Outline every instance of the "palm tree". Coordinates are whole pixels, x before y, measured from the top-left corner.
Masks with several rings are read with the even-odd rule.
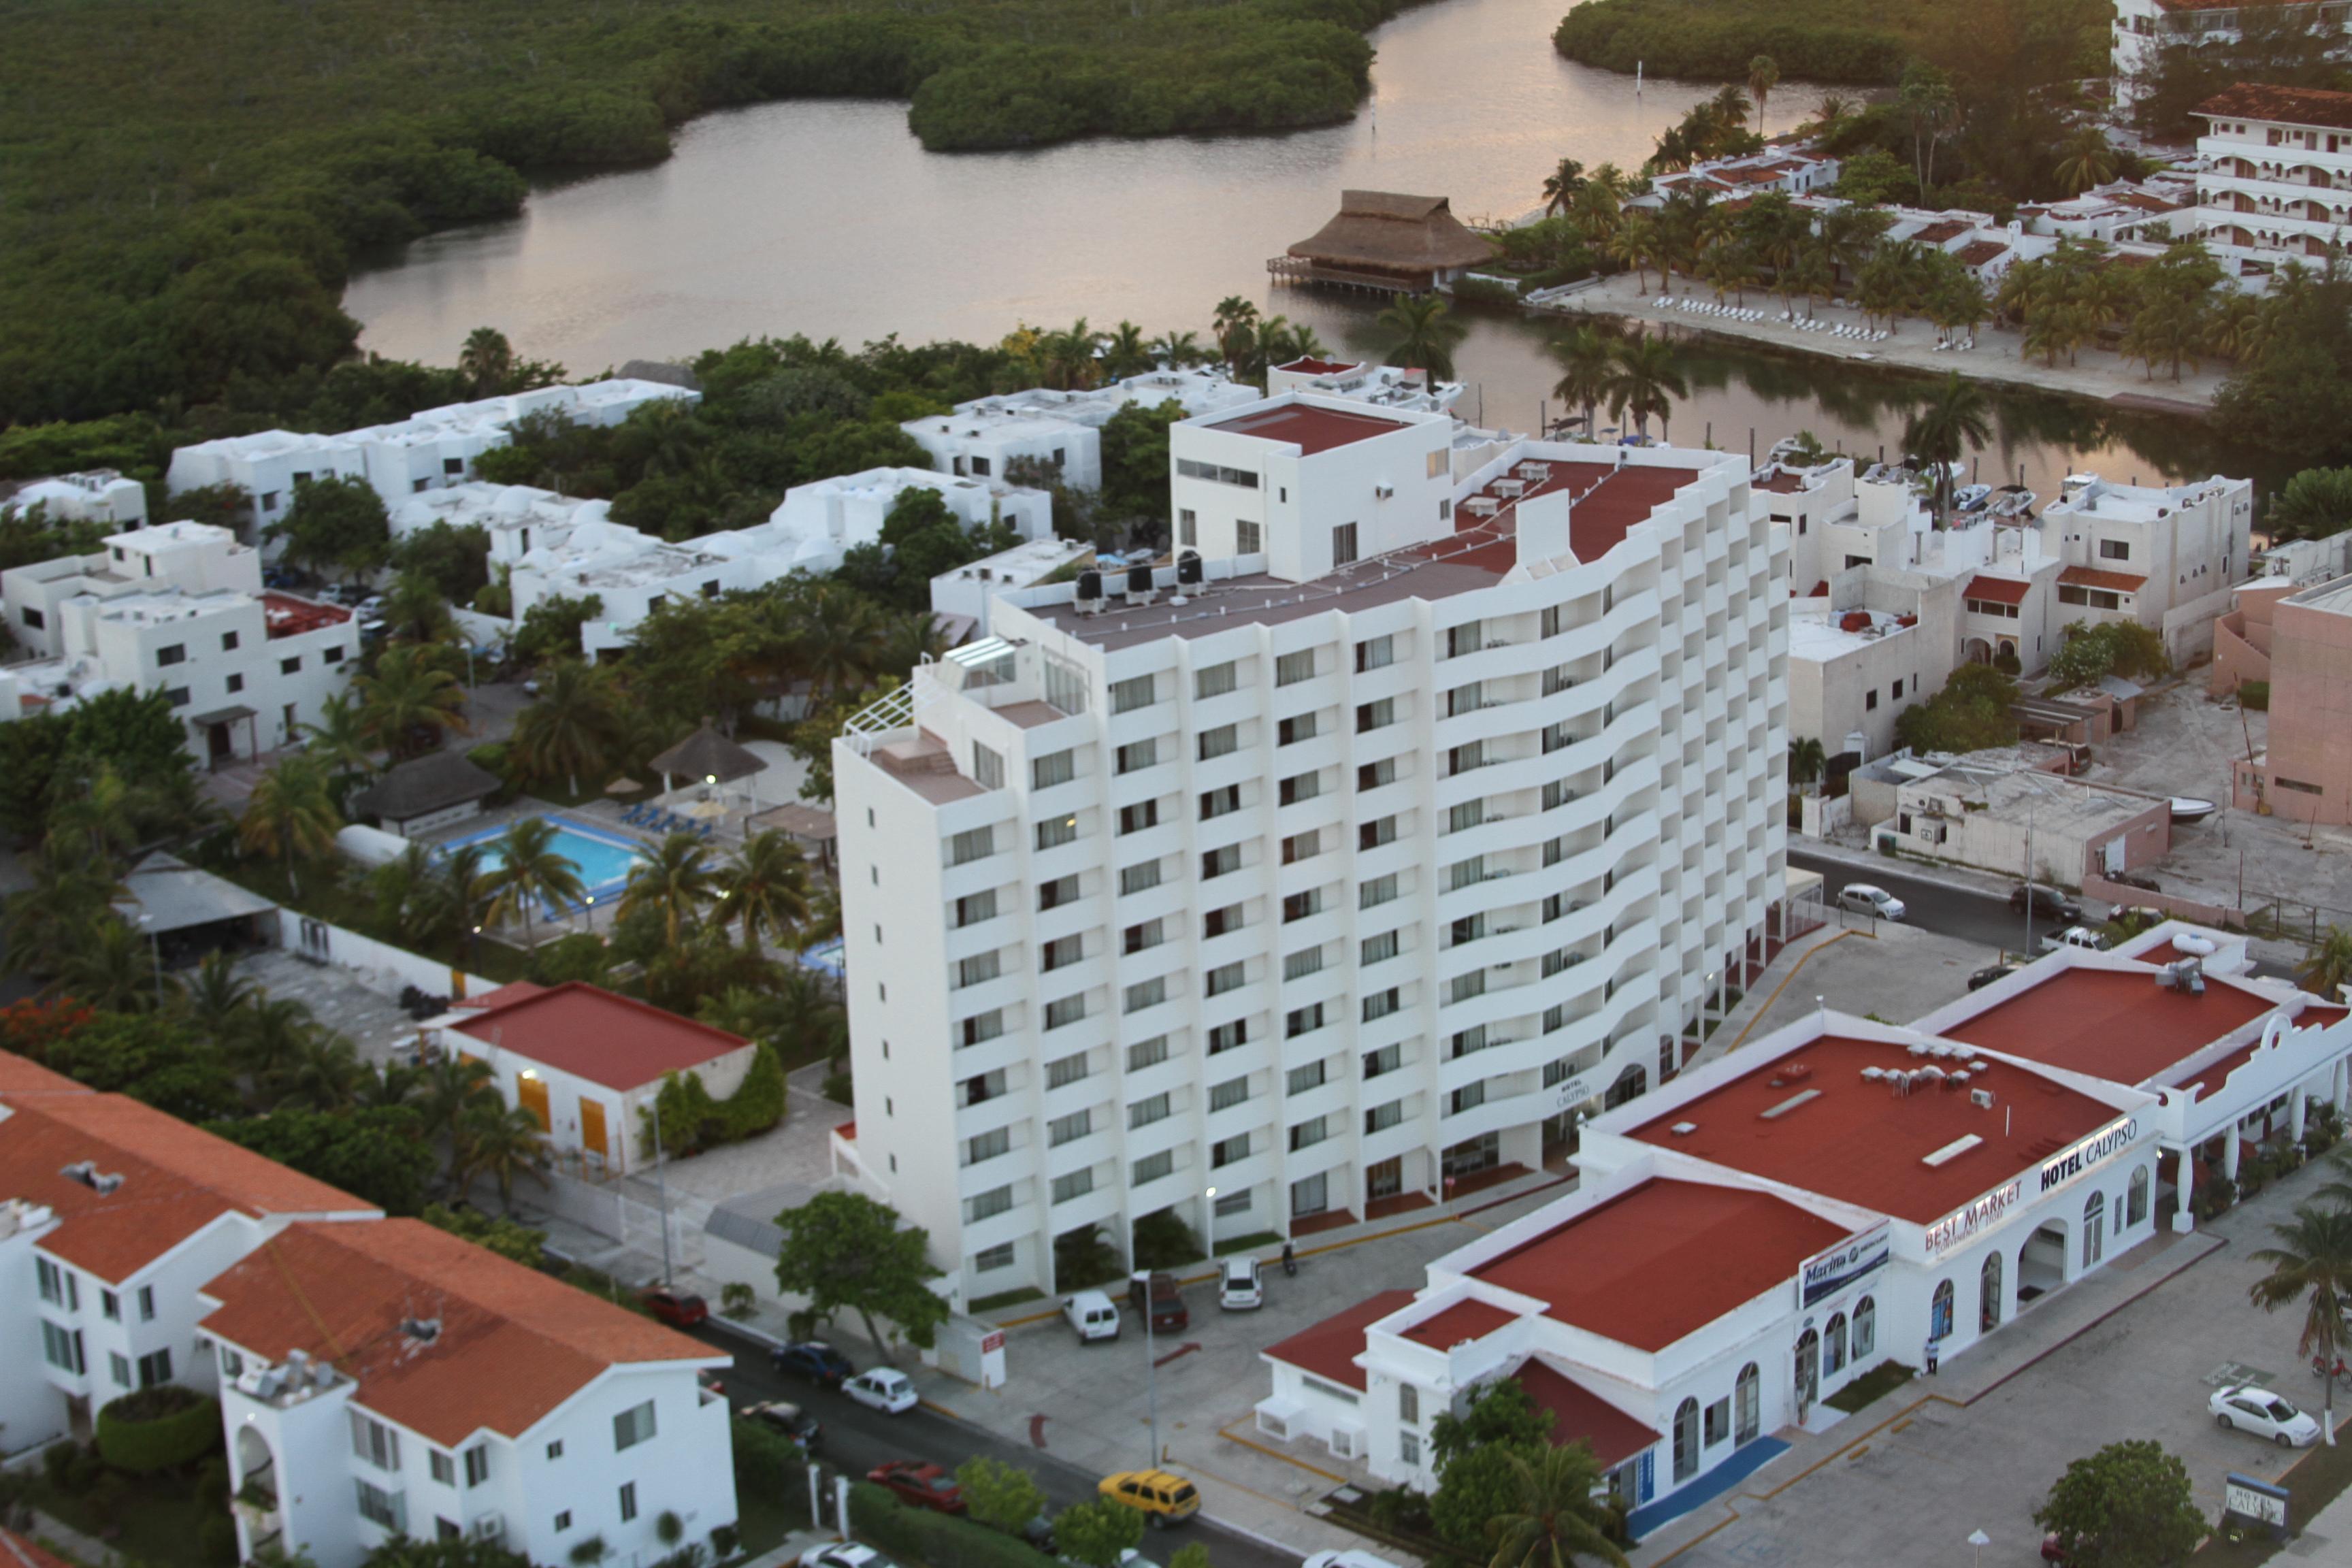
[[[609,670],[567,656],[551,662],[539,672],[540,695],[517,716],[509,752],[528,775],[536,778],[565,776],[571,796],[579,796],[583,773],[593,779],[604,770],[614,729],[616,696]]]
[[[1592,1497],[1601,1477],[1590,1445],[1581,1439],[1569,1444],[1548,1447],[1531,1458],[1514,1452],[1506,1455],[1516,1490],[1515,1509],[1488,1521],[1486,1530],[1496,1543],[1488,1568],[1569,1568],[1580,1559],[1596,1559],[1624,1566],[1628,1559],[1603,1531],[1603,1509]]]
[[[273,1079],[277,1104],[322,1111],[345,1110],[355,1102],[370,1072],[349,1040],[336,1034],[315,1030],[296,1047],[293,1058]]]
[[[319,721],[299,726],[308,754],[317,759],[331,773],[364,773],[373,771],[373,748],[366,731],[359,704],[347,691],[321,700]]]
[[[85,860],[111,865],[136,850],[141,838],[139,787],[126,783],[111,764],[106,764],[72,794],[56,803],[49,812],[43,841],[44,854],[61,864]]]
[[[296,867],[298,860],[322,857],[331,853],[343,821],[336,805],[326,770],[315,757],[305,753],[286,757],[257,782],[238,826],[239,842],[245,852],[276,855],[282,859],[291,894],[299,900],[300,892]]]
[[[1389,334],[1392,343],[1383,362],[1389,365],[1423,369],[1434,382],[1454,380],[1453,351],[1465,336],[1467,329],[1453,318],[1444,299],[1433,295],[1402,296],[1376,317],[1376,324]]]
[[[2269,1226],[2281,1245],[2252,1252],[2250,1258],[2271,1271],[2249,1289],[2250,1300],[2268,1311],[2301,1301],[2305,1310],[2297,1354],[2332,1367],[2344,1349],[2352,1346],[2352,1327],[2346,1323],[2346,1312],[2352,1308],[2352,1209],[2305,1205],[2295,1207],[2294,1221]],[[2325,1378],[2326,1398],[2325,1429],[2328,1444],[2334,1445],[2333,1395],[2334,1377]]]
[[[1577,159],[1562,157],[1555,169],[1543,182],[1542,193],[1546,199],[1544,212],[1547,216],[1558,216],[1569,210],[1584,181],[1583,165]]]
[[[1637,271],[1637,296],[1646,296],[1646,268],[1656,247],[1655,219],[1647,213],[1633,213],[1625,216],[1607,239],[1603,249],[1611,260]]]
[[[420,1070],[395,1061],[378,1066],[365,1065],[351,1102],[354,1109],[386,1109],[415,1106],[425,1082]]]
[[[1208,356],[1200,344],[1196,331],[1168,331],[1153,341],[1150,346],[1152,356],[1158,362],[1174,367],[1181,367],[1198,363]]]
[[[452,889],[435,854],[421,844],[411,843],[401,855],[366,874],[365,886],[373,898],[377,923],[395,933],[400,942],[413,949],[430,947],[455,924],[459,912],[451,897]]]
[[[1748,89],[1754,101],[1758,130],[1760,134],[1769,94],[1779,81],[1780,74],[1778,65],[1769,55],[1758,54],[1748,63]]]
[[[1980,386],[1953,372],[1927,402],[1906,422],[1904,449],[1916,459],[1935,465],[1936,527],[1944,527],[1948,515],[1953,486],[1953,468],[1967,450],[1981,448],[1991,437],[1989,403]]]
[[[2352,983],[2352,931],[2333,923],[2297,970],[2298,981],[2304,990],[2331,1001],[2337,999],[2343,986]]]
[[[191,977],[183,982],[177,1002],[178,1014],[204,1037],[216,1043],[231,1042],[240,1034],[263,994],[257,986],[238,973],[235,959],[226,952],[215,952],[204,957]]]
[[[806,865],[795,845],[782,831],[772,829],[751,836],[717,878],[721,894],[716,915],[722,924],[740,923],[743,946],[754,949],[762,934],[779,940],[809,915],[809,880]]]
[[[1825,762],[1823,743],[1816,737],[1801,737],[1790,741],[1788,755],[1788,765],[1791,781],[1801,785],[1809,785],[1821,776]]]
[[[454,913],[460,936],[478,928],[489,893],[482,866],[484,857],[480,844],[467,844],[446,848],[438,858],[438,869],[443,887],[438,901],[446,904]]]
[[[1130,321],[1122,320],[1105,341],[1103,346],[1103,364],[1108,373],[1114,377],[1122,378],[1152,368],[1153,360],[1150,345],[1145,342],[1141,328]]]
[[[1597,247],[1604,245],[1622,220],[1622,178],[1612,164],[1603,164],[1573,193],[1569,215],[1588,241]]]
[[[457,1185],[465,1153],[462,1133],[470,1109],[480,1100],[497,1101],[491,1068],[483,1061],[446,1055],[433,1061],[425,1070],[418,1101],[427,1138],[446,1135],[450,1141],[449,1183]]]
[[[556,828],[542,816],[519,817],[494,844],[501,863],[486,879],[491,895],[485,919],[494,924],[513,918],[522,925],[530,952],[536,952],[535,910],[542,906],[568,907],[582,902],[586,895],[577,863],[556,851]]]
[[[386,595],[383,613],[387,636],[402,642],[430,642],[445,639],[453,629],[453,617],[437,584],[420,573],[411,571],[399,574]]]
[[[1646,424],[1653,415],[1660,419],[1664,439],[1675,399],[1689,397],[1688,384],[1675,367],[1674,351],[1664,338],[1643,335],[1625,340],[1619,347],[1617,368],[1608,384],[1612,417],[1622,421],[1630,414],[1637,436],[1646,437]]]
[[[507,337],[493,328],[479,327],[469,332],[461,349],[457,368],[465,376],[477,398],[499,395],[507,391],[514,374],[514,354]]]
[[[110,912],[92,921],[85,929],[80,940],[61,956],[49,989],[52,994],[68,994],[100,1011],[143,1013],[160,1005],[160,977],[150,939],[126,921]]]
[[[829,697],[861,689],[875,673],[871,650],[879,614],[873,601],[860,594],[823,586],[806,595],[798,605],[792,637],[793,661],[809,681],[813,697]]]
[[[281,1082],[317,1032],[317,1026],[308,1007],[293,998],[261,998],[253,1005],[242,1028],[232,1039],[231,1058],[256,1086]]]
[[[1227,364],[1237,373],[1254,347],[1258,311],[1254,303],[1239,296],[1229,296],[1217,304],[1213,321],[1213,329],[1219,351]]]
[[[1815,107],[1812,123],[1817,135],[1821,137],[1834,136],[1856,112],[1855,100],[1847,93],[1832,89],[1822,94]]]
[[[2095,125],[2084,125],[2074,132],[2061,146],[2059,158],[2052,174],[2071,195],[2116,178],[2118,156],[2103,132]]]
[[[1581,407],[1587,437],[1594,436],[1595,409],[1609,394],[1612,375],[1616,367],[1618,343],[1612,335],[1595,326],[1585,326],[1551,343],[1552,353],[1562,373],[1553,388],[1553,395],[1567,405]]]
[[[619,919],[626,920],[640,910],[655,910],[662,920],[667,948],[677,948],[682,929],[696,921],[701,906],[714,897],[720,883],[707,845],[693,832],[677,832],[665,836],[650,856],[639,861],[630,876],[619,905]]]
[[[31,858],[31,884],[7,900],[5,931],[7,952],[14,967],[48,975],[80,945],[84,931],[97,920],[114,918],[110,904],[129,895],[110,863],[97,859],[60,860],[43,854]]]
[[[394,761],[405,760],[436,747],[442,733],[467,730],[465,692],[455,675],[434,661],[437,650],[420,645],[401,645],[387,648],[379,658],[374,671],[353,681],[352,689],[361,705],[362,732],[373,743],[387,748]]]
[[[461,1190],[484,1174],[493,1176],[499,1191],[502,1208],[510,1212],[513,1184],[518,1174],[527,1174],[542,1186],[548,1185],[543,1171],[547,1157],[541,1127],[532,1113],[495,1100],[476,1102],[463,1118],[462,1131],[465,1153],[457,1184]]]

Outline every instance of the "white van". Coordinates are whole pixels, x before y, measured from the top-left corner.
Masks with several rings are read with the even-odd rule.
[[[1117,1307],[1107,1294],[1097,1289],[1078,1291],[1065,1300],[1062,1314],[1084,1342],[1118,1339],[1120,1328],[1120,1316]]]

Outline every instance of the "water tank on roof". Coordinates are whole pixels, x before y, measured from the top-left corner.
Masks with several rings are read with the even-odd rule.
[[[1128,568],[1127,578],[1127,591],[1131,595],[1149,595],[1154,587],[1152,568],[1147,563]]]
[[[1082,603],[1098,601],[1103,597],[1103,579],[1101,572],[1088,568],[1079,574],[1076,582],[1076,598]]]
[[[1179,553],[1176,565],[1177,580],[1180,585],[1198,584],[1203,581],[1203,562],[1199,551],[1188,550]]]

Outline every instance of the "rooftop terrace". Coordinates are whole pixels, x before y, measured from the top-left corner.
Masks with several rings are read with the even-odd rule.
[[[2166,1080],[2179,1064],[2274,1010],[2277,1001],[2221,977],[2209,978],[2202,994],[2169,990],[2157,983],[2153,969],[2136,967],[2121,971],[2079,963],[2057,970],[2028,989],[1996,1001],[1971,1017],[1940,1026],[1944,1037],[2131,1086]]]

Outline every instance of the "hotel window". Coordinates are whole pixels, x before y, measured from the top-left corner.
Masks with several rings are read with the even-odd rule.
[[[1448,471],[1450,459],[1448,451],[1444,449],[1434,449],[1426,454],[1426,478],[1434,479],[1444,477]]]
[[[353,1450],[356,1457],[380,1469],[396,1472],[400,1467],[398,1433],[357,1410],[348,1410]]]
[[[1091,1132],[1091,1110],[1087,1109],[1051,1120],[1048,1126],[1048,1147],[1054,1147],[1085,1137]]]
[[[2099,557],[2104,560],[2129,560],[2131,553],[2130,545],[2127,541],[2108,539],[2099,541]]]
[[[1072,780],[1075,775],[1074,752],[1065,750],[1034,759],[1032,763],[1033,788],[1041,790]]]
[[[1240,809],[1239,788],[1236,784],[1201,793],[1199,803],[1200,820],[1207,821]]]
[[[1237,730],[1234,725],[1227,724],[1202,731],[1198,737],[1197,752],[1199,760],[1204,762],[1230,754],[1237,749]]]
[[[1315,672],[1315,655],[1312,648],[1278,656],[1276,662],[1276,684],[1279,687],[1297,683],[1312,678]]]
[[[1304,1007],[1290,1011],[1286,1017],[1286,1037],[1297,1037],[1321,1028],[1325,1023],[1325,1005],[1318,1002]]]
[[[1042,946],[1042,969],[1046,973],[1080,962],[1084,955],[1083,936],[1076,934],[1048,942]]]
[[[1364,996],[1361,1003],[1361,1020],[1368,1023],[1395,1013],[1400,1009],[1400,990],[1396,986]]]
[[[45,1356],[50,1364],[69,1373],[79,1375],[87,1372],[82,1336],[79,1331],[68,1331],[44,1319],[42,1324]]]
[[[1178,544],[1186,547],[1198,547],[1197,512],[1192,509],[1181,509],[1179,513],[1178,525]]]
[[[1213,997],[1240,988],[1245,982],[1245,965],[1239,961],[1210,969],[1205,978],[1205,994]]]
[[[1074,813],[1041,821],[1035,825],[1035,846],[1040,852],[1071,842],[1078,836],[1077,822]]]
[[[1013,1205],[1013,1190],[1009,1184],[973,1196],[966,1203],[967,1223],[977,1223],[1011,1210]]]
[[[1396,818],[1392,815],[1360,825],[1359,833],[1360,850],[1369,851],[1394,841],[1396,835]]]
[[[1326,1069],[1324,1060],[1319,1060],[1291,1069],[1286,1076],[1286,1092],[1292,1095],[1303,1094],[1321,1086],[1326,1082]]]
[[[1286,955],[1284,963],[1284,978],[1286,983],[1303,979],[1321,970],[1324,965],[1324,953],[1322,946],[1319,945]]]
[[[1128,1109],[1128,1123],[1130,1130],[1138,1130],[1171,1116],[1172,1108],[1171,1095],[1164,1091],[1130,1105]]]
[[[1363,673],[1391,665],[1394,658],[1394,637],[1389,634],[1357,643],[1355,649],[1355,667],[1358,673]]]
[[[1212,1152],[1212,1167],[1216,1168],[1237,1163],[1247,1158],[1251,1151],[1251,1141],[1249,1133],[1243,1133],[1213,1143]]]
[[[984,984],[999,977],[1002,972],[999,951],[992,951],[958,960],[957,986],[961,988]]]
[[[1212,1056],[1247,1044],[1248,1037],[1247,1019],[1238,1019],[1212,1028],[1208,1036],[1207,1052]]]
[[[1132,954],[1160,944],[1164,940],[1163,921],[1156,918],[1127,928],[1122,934],[1122,948],[1125,954]]]
[[[992,1271],[1012,1266],[1016,1260],[1015,1244],[1008,1242],[982,1250],[974,1255],[975,1270],[981,1272]]]
[[[1127,1050],[1127,1070],[1132,1074],[1169,1060],[1170,1049],[1167,1036],[1160,1036],[1131,1045]]]
[[[998,1037],[1003,1032],[1003,1013],[1001,1007],[964,1019],[961,1025],[961,1045],[969,1047]]]
[[[1360,909],[1370,909],[1396,899],[1399,892],[1399,880],[1396,873],[1389,873],[1363,881],[1360,887]]]
[[[1286,924],[1309,917],[1320,911],[1322,905],[1322,889],[1312,889],[1307,891],[1287,895],[1284,899],[1282,919]]]
[[[1281,862],[1286,865],[1310,858],[1320,853],[1320,830],[1312,830],[1307,832],[1288,837],[1281,842]]]
[[[1312,710],[1283,719],[1278,723],[1278,745],[1286,746],[1313,738],[1318,732],[1318,715]]]
[[[281,675],[292,675],[299,673],[301,668],[301,659],[299,655],[280,659]]]
[[[1369,1110],[1365,1112],[1364,1131],[1367,1136],[1373,1135],[1402,1123],[1403,1117],[1402,1100],[1385,1103]]]
[[[1173,1151],[1161,1151],[1134,1162],[1131,1168],[1130,1181],[1132,1185],[1140,1186],[1163,1178],[1173,1173]]]
[[[1155,859],[1122,868],[1120,872],[1120,891],[1122,896],[1137,893],[1159,886],[1161,880],[1160,861]]]
[[[1401,1431],[1399,1435],[1399,1453],[1402,1463],[1410,1468],[1417,1468],[1421,1461],[1421,1447],[1419,1435],[1407,1431]]]
[[[982,1163],[1008,1152],[1011,1147],[1009,1128],[1000,1128],[975,1135],[967,1141],[967,1157],[964,1163],[967,1166]]]
[[[1360,734],[1388,726],[1395,721],[1395,700],[1384,698],[1372,702],[1359,705],[1357,711],[1357,730]]]
[[[156,656],[156,662],[159,667],[168,667],[185,662],[186,652],[184,644],[173,644],[159,647]]]
[[[1394,958],[1399,952],[1399,933],[1393,930],[1364,940],[1360,949],[1360,967],[1366,967]]]
[[[389,1493],[364,1479],[355,1481],[358,1512],[364,1518],[388,1531],[397,1533],[405,1532],[404,1495]]]
[[[1160,1005],[1166,1000],[1166,984],[1163,977],[1155,977],[1126,987],[1123,999],[1123,1012],[1132,1013]]]
[[[1159,821],[1157,799],[1153,799],[1121,806],[1119,816],[1119,834],[1125,835],[1156,826]]]
[[[1332,563],[1335,567],[1353,563],[1358,559],[1358,524],[1351,522],[1332,529]]]
[[[985,746],[975,743],[972,749],[972,780],[982,788],[992,790],[1002,788],[1004,783],[1004,760],[1002,754]]]
[[[1051,1202],[1058,1205],[1087,1194],[1093,1190],[1093,1173],[1091,1167],[1054,1178],[1051,1187]]]
[[[1121,774],[1155,766],[1157,762],[1156,737],[1120,746],[1116,751],[1116,772]]]
[[[1203,939],[1214,939],[1243,929],[1245,924],[1244,906],[1236,904],[1210,910],[1203,917]]]
[[[994,853],[992,827],[982,827],[956,833],[950,840],[950,865],[961,865]]]
[[[1484,647],[1482,622],[1471,621],[1446,629],[1446,658],[1458,658],[1478,650]]]
[[[1704,1446],[1712,1447],[1723,1441],[1729,1436],[1731,1402],[1727,1397],[1706,1405],[1704,1411]]]
[[[625,1523],[633,1522],[637,1516],[638,1510],[635,1481],[631,1481],[623,1485],[619,1489],[618,1499],[620,1521]]]
[[[1326,1117],[1318,1116],[1289,1128],[1288,1145],[1290,1152],[1297,1152],[1322,1142],[1328,1136],[1328,1121]]]
[[[1203,853],[1202,857],[1202,879],[1213,879],[1241,868],[1241,850],[1239,845],[1228,845]]]
[[[1244,1103],[1249,1097],[1247,1079],[1242,1076],[1212,1086],[1209,1098],[1209,1109],[1213,1113],[1223,1110]]]
[[[1216,1198],[1214,1211],[1216,1217],[1228,1217],[1234,1215],[1248,1212],[1252,1207],[1253,1193],[1245,1189],[1239,1192],[1222,1194]],[[1246,1148],[1241,1152],[1245,1155]]]
[[[1262,528],[1258,522],[1240,520],[1236,524],[1236,553],[1242,555],[1256,554],[1262,552]]]
[[[453,1456],[437,1450],[429,1450],[428,1455],[428,1468],[432,1480],[439,1484],[452,1487],[456,1485],[456,1462]]]
[[[171,1382],[173,1371],[172,1354],[169,1349],[162,1349],[139,1357],[139,1386],[142,1388],[152,1387]]]
[[[961,897],[956,900],[956,925],[960,928],[994,918],[998,912],[995,889],[989,889],[980,893]]]
[[[1113,682],[1109,689],[1113,714],[1121,714],[1150,705],[1155,700],[1154,677],[1148,674]]]
[[[490,1452],[487,1444],[478,1444],[465,1452],[466,1486],[470,1489],[485,1483],[490,1476]],[[641,1408],[646,1410],[647,1422],[651,1422],[651,1406],[649,1403]]]
[[[1237,661],[1229,661],[1200,669],[1195,674],[1196,700],[1206,700],[1234,691],[1237,686]]]
[[[1083,1019],[1087,1015],[1084,993],[1048,1003],[1045,1008],[1044,1027],[1047,1030],[1055,1029]]]

